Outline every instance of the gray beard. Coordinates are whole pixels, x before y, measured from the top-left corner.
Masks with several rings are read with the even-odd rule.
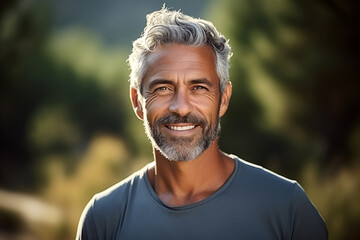
[[[154,147],[166,158],[171,161],[189,161],[195,159],[199,156],[209,147],[219,134],[220,128],[220,119],[218,116],[215,125],[210,125],[205,119],[189,114],[183,117],[173,113],[160,118],[151,127],[145,115],[144,123],[145,131],[149,139]],[[167,139],[160,131],[160,127],[165,124],[169,124],[172,123],[197,123],[202,128],[202,132],[201,136],[197,140],[196,137],[171,137]]]

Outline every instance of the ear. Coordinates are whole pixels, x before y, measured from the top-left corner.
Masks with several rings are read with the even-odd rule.
[[[143,111],[141,101],[141,96],[139,96],[138,91],[134,88],[130,88],[130,96],[133,108],[134,111],[136,115],[139,119],[143,120]]]
[[[226,112],[228,108],[230,100],[232,93],[232,85],[230,81],[229,81],[223,91],[220,104],[219,117],[222,117]]]

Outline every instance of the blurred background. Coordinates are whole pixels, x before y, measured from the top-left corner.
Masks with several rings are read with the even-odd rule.
[[[140,1],[122,0],[97,1],[93,0],[2,0],[0,4],[0,125],[1,129],[0,172],[0,239],[74,239],[80,214],[92,195],[114,184],[152,160],[151,147],[147,140],[141,122],[133,115],[128,95],[129,68],[126,61],[131,49],[131,44],[140,34],[145,24],[145,14],[166,6],[193,16],[210,20],[230,41],[234,53],[231,64],[231,78],[233,85],[233,95],[229,110],[222,120],[221,148],[250,162],[262,165],[291,179],[297,179],[326,221],[331,239],[360,239],[360,133],[359,6],[358,1],[342,0],[207,0],[189,1],[144,0]]]

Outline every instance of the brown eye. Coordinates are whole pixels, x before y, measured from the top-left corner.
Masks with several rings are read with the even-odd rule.
[[[171,93],[172,91],[173,90],[169,87],[166,86],[163,86],[159,87],[155,88],[155,89],[153,93],[159,95],[167,95]]]
[[[161,86],[161,87],[156,88],[154,92],[163,91],[170,91],[170,88],[169,88],[165,86]]]
[[[160,87],[155,90],[169,90],[169,88],[167,87]]]
[[[202,86],[196,86],[192,89],[195,90],[208,90],[206,87]]]

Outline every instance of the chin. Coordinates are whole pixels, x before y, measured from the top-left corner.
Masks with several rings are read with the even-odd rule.
[[[167,146],[160,149],[159,147],[158,149],[163,156],[170,161],[186,162],[189,161],[193,160],[200,156],[205,150],[204,148],[198,146],[186,149],[182,148],[179,150],[177,149],[173,146]]]

